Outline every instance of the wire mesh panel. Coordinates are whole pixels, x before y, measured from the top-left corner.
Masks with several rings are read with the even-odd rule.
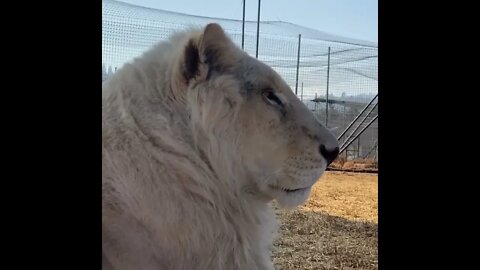
[[[297,87],[297,95],[311,109],[318,120],[329,127],[338,136],[378,92],[378,49],[375,43],[342,37],[284,22],[261,22],[260,26],[258,59],[269,65],[280,74],[294,92]],[[104,80],[117,69],[139,56],[158,42],[166,40],[173,32],[187,29],[191,27],[202,27],[211,22],[219,23],[236,44],[241,48],[242,34],[242,21],[195,16],[155,9],[141,7],[113,0],[102,0],[102,79]],[[376,121],[348,148],[356,153],[352,157],[374,156],[377,143],[378,126]],[[255,56],[257,41],[257,23],[250,21],[245,22],[244,49],[248,54]],[[357,130],[361,130],[377,113],[376,108]],[[299,49],[299,37],[301,33],[301,37]],[[344,139],[351,135],[347,133]]]

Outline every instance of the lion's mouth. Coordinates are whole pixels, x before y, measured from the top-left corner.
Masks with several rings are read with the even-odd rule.
[[[309,187],[293,189],[285,188],[274,186],[269,186],[272,188],[278,190],[280,190],[287,193],[291,193],[307,190]]]
[[[282,188],[283,191],[289,193],[291,193],[306,189],[307,188],[292,189],[286,189]]]

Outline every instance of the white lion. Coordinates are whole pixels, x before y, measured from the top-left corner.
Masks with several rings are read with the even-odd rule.
[[[164,269],[186,270],[239,269],[274,269],[271,259],[272,238],[276,227],[274,214],[267,203],[275,198],[282,207],[295,207],[307,199],[312,186],[320,177],[328,165],[338,154],[338,142],[330,131],[317,122],[313,115],[275,71],[236,47],[218,24],[209,24],[202,30],[193,30],[176,34],[167,42],[162,43],[118,71],[103,84],[102,99],[102,231],[103,269],[153,270]]]

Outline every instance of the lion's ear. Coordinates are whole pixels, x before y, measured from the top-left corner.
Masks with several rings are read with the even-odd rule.
[[[218,24],[213,23],[207,25],[204,30],[199,36],[190,38],[183,49],[180,60],[175,69],[175,81],[184,87],[187,86],[192,79],[200,80],[208,80],[214,72],[223,73],[235,65],[235,46],[233,43]]]
[[[205,29],[201,38],[199,48],[201,57],[203,62],[208,65],[208,72],[207,79],[209,78],[212,72],[217,72],[222,73],[235,65],[236,59],[234,50],[235,46],[228,36],[224,32],[220,25],[213,23],[207,25]]]
[[[192,35],[188,40],[185,46],[181,50],[179,57],[176,61],[173,68],[173,82],[174,86],[178,89],[186,89],[192,79],[202,80],[205,79],[207,72],[207,68],[202,62],[200,53],[199,48],[199,36]]]
[[[183,57],[183,62],[181,66],[181,71],[183,78],[188,86],[189,81],[199,75],[200,70],[200,58],[198,46],[195,43],[194,39],[190,39],[187,44],[184,50]]]

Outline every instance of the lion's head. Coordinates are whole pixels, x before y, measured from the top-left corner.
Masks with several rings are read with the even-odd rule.
[[[331,132],[317,121],[312,113],[295,95],[289,87],[273,69],[250,56],[234,45],[218,24],[209,24],[204,30],[190,37],[175,63],[172,78],[174,91],[186,91],[186,103],[190,113],[191,124],[198,147],[208,159],[215,171],[228,180],[262,198],[275,199],[283,206],[290,207],[303,203],[308,197],[312,186],[339,153],[338,142]]]

